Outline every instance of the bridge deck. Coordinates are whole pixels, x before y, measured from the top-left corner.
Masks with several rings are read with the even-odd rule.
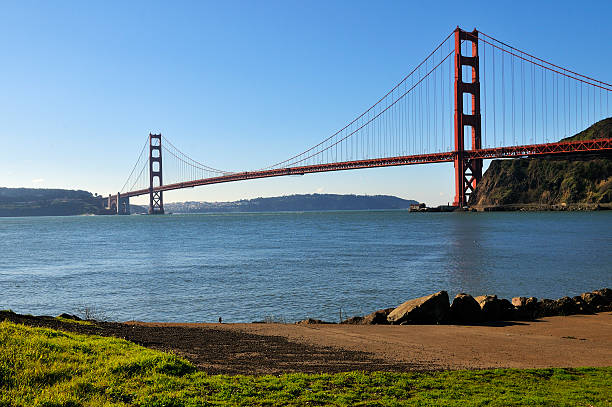
[[[321,164],[248,172],[233,173],[221,176],[164,185],[153,189],[155,191],[166,191],[220,183],[232,182],[244,180],[292,175],[302,175],[308,173],[326,172],[356,169],[421,164],[447,162],[453,162],[457,154],[455,151],[447,152],[360,160]],[[465,158],[478,159],[511,158],[554,155],[560,155],[605,152],[612,152],[612,138],[540,144],[506,147],[472,150],[467,150],[463,153]],[[124,197],[131,197],[149,194],[151,190],[147,188],[128,192],[120,195]]]

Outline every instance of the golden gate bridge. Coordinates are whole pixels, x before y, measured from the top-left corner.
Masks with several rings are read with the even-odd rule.
[[[610,103],[612,85],[549,62],[476,30],[469,32],[457,27],[419,64],[394,87],[370,107],[342,128],[315,145],[285,160],[251,171],[231,171],[214,168],[195,160],[180,150],[166,137],[159,134],[149,134],[136,162],[121,191],[108,197],[107,207],[119,214],[129,214],[129,198],[149,194],[149,214],[164,214],[163,192],[205,185],[261,178],[366,168],[447,162],[454,162],[455,191],[454,206],[462,207],[469,206],[469,198],[482,178],[483,159],[565,155],[612,154],[612,137],[587,140],[555,141],[579,132],[597,121],[611,116]]]

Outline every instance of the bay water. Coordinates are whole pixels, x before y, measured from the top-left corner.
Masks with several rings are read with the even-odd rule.
[[[494,294],[502,297],[527,296],[554,298],[612,286],[612,212],[409,213],[405,211],[342,211],[290,213],[244,213],[150,216],[100,216],[0,218],[0,308],[38,315],[57,315],[63,312],[92,315],[113,320],[215,322],[221,316],[224,322],[246,322],[268,320],[291,322],[311,317],[337,322],[341,316],[361,315],[441,290],[447,290],[451,296],[463,291],[473,295]]]

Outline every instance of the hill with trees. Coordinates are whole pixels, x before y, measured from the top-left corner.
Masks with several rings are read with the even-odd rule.
[[[355,195],[315,194],[295,195],[276,197],[249,199],[231,202],[195,202],[169,203],[165,204],[166,212],[181,213],[231,212],[264,212],[287,211],[311,211],[334,210],[368,210],[401,209],[409,208],[410,204],[418,203],[417,201],[402,199],[394,196],[380,195],[371,196]]]
[[[96,196],[87,191],[77,190],[53,189],[13,188],[4,188],[0,187],[0,217],[35,216],[63,216],[70,215],[105,214],[109,212],[104,208],[104,199],[100,196]]]
[[[590,209],[612,207],[612,157],[608,155],[573,157],[528,158],[505,160],[493,160],[471,198],[470,206],[479,209]],[[587,140],[612,137],[612,118],[608,118],[596,123],[580,133],[561,141]]]

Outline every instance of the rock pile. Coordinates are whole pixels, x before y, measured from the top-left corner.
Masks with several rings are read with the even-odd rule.
[[[545,299],[539,300],[534,297],[515,297],[511,301],[499,298],[495,295],[486,295],[474,297],[468,294],[462,293],[456,295],[451,304],[447,292],[443,291],[427,296],[409,300],[394,308],[381,309],[364,317],[358,316],[342,321],[343,324],[392,324],[396,325],[415,324],[472,323],[511,320],[530,320],[541,317],[580,314],[591,314],[597,312],[612,311],[612,289],[604,288],[573,297],[565,297],[555,300]]]

